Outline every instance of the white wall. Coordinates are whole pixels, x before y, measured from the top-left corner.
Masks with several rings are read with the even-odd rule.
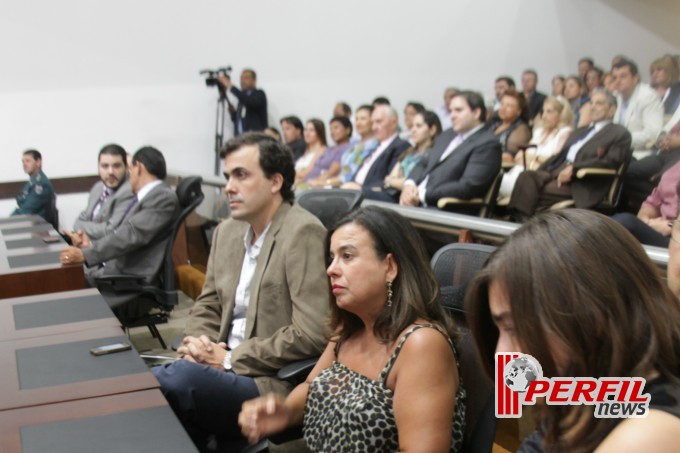
[[[406,100],[418,100],[433,108],[440,104],[443,88],[449,85],[480,90],[490,96],[495,76],[508,73],[518,79],[523,68],[534,67],[539,73],[539,89],[548,92],[551,75],[574,73],[579,56],[589,55],[605,68],[614,54],[624,53],[638,62],[645,77],[650,61],[667,52],[680,53],[680,2],[669,0],[380,0],[365,1],[267,0],[230,1],[122,0],[115,2],[88,0],[4,0],[0,12],[0,52],[3,61],[0,76],[0,181],[23,180],[19,152],[31,146],[43,151],[45,171],[50,177],[93,174],[98,148],[115,140],[131,151],[150,143],[165,152],[170,169],[212,174],[216,89],[205,87],[197,71],[232,63],[236,76],[245,65],[256,69],[269,98],[271,120],[292,112],[304,119],[315,115],[328,120],[335,101],[346,100],[353,106],[386,94],[401,111]]]

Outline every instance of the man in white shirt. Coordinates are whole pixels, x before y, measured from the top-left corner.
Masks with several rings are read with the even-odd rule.
[[[519,221],[558,202],[569,199],[573,199],[577,208],[592,208],[605,198],[609,187],[609,181],[582,181],[573,177],[579,169],[589,167],[616,169],[631,156],[631,135],[624,127],[611,123],[616,109],[616,98],[603,90],[599,89],[594,91],[591,97],[591,126],[576,129],[571,135],[561,152],[545,162],[535,171],[524,171],[518,178],[511,197],[509,208]]]
[[[208,443],[215,440],[228,451],[239,451],[239,443],[246,444],[236,421],[243,401],[274,391],[285,396],[292,388],[290,384],[276,378],[277,371],[288,363],[320,355],[326,343],[325,321],[329,315],[329,283],[325,271],[325,229],[318,219],[294,203],[293,186],[295,175],[292,157],[286,146],[263,134],[247,133],[228,141],[223,151],[225,176],[228,181],[225,188],[233,217],[221,223],[214,233],[204,288],[191,311],[185,330],[186,336],[178,352],[181,359],[168,366],[152,368],[161,385],[161,389],[199,449],[204,450]]]
[[[383,187],[384,179],[392,169],[403,152],[411,146],[408,142],[398,137],[398,114],[395,109],[388,105],[380,104],[374,108],[371,117],[374,137],[379,143],[378,147],[368,156],[364,160],[355,175],[354,181],[344,184],[342,188],[357,190],[364,188],[368,190],[372,187]]]

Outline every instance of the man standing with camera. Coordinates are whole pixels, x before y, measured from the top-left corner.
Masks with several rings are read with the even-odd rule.
[[[256,88],[257,79],[255,71],[247,68],[242,71],[240,78],[240,90],[233,85],[231,78],[227,75],[221,75],[216,78],[221,86],[238,100],[237,106],[235,108],[227,95],[231,118],[234,125],[234,135],[236,136],[249,131],[262,131],[268,126],[267,113],[267,99],[264,91]]]

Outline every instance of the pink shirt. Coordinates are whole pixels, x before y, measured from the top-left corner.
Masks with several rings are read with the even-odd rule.
[[[676,189],[680,180],[680,162],[678,162],[663,173],[658,184],[643,204],[649,205],[657,210],[664,219],[675,219],[678,213],[677,210],[678,201]]]

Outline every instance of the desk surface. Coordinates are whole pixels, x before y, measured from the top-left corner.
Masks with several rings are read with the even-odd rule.
[[[48,223],[41,217],[37,215],[19,215],[15,216],[0,218],[0,229],[5,228],[11,228],[13,224],[21,223],[38,224],[44,224]]]
[[[158,382],[134,349],[102,356],[94,356],[89,352],[91,348],[122,342],[130,342],[120,328],[105,327],[95,330],[89,330],[49,336],[19,339],[0,342],[0,362],[4,364],[0,369],[0,410],[96,397],[160,387]]]
[[[97,289],[87,289],[74,291],[51,293],[42,295],[5,299],[0,299],[0,341],[4,341],[59,334],[108,327],[116,327],[121,325]]]
[[[36,216],[22,216],[25,218],[10,222],[15,218],[5,219],[0,219],[5,224],[0,224],[0,299],[80,289],[85,288],[85,278],[82,264],[65,266],[59,262],[59,252],[68,245],[51,226],[31,218]],[[51,238],[57,242],[45,242],[43,238]]]
[[[158,389],[136,392],[47,405],[9,410],[0,412],[0,450],[6,453],[42,453],[48,451],[52,453],[90,453],[148,451],[160,451],[166,453],[180,453],[197,451],[190,439]]]

